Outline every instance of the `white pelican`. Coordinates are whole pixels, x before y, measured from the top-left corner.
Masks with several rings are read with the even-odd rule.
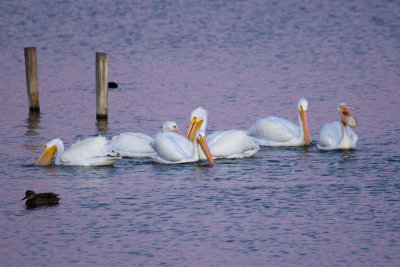
[[[266,146],[298,146],[309,145],[311,141],[308,124],[307,113],[308,107],[308,103],[305,98],[301,98],[298,103],[299,116],[299,120],[300,126],[297,125],[285,119],[272,116],[265,118],[261,119],[252,125],[249,130],[248,134],[254,137],[259,145]]]
[[[166,164],[171,164],[191,162],[195,162],[200,159],[199,152],[199,145],[211,164],[213,165],[214,161],[209,150],[207,143],[204,137],[204,131],[198,131],[195,138],[192,142],[183,136],[172,132],[158,133],[154,139],[152,143],[152,147],[157,154],[151,156],[154,162]]]
[[[338,108],[340,115],[340,121],[336,121],[328,124],[324,124],[321,131],[317,148],[323,150],[346,149],[350,149],[355,148],[358,140],[358,136],[354,133],[350,127],[354,128],[358,125],[358,121],[354,114],[352,113],[352,109],[347,107],[346,103],[341,103]]]
[[[122,133],[117,135],[113,137],[111,141],[111,145],[113,146],[115,151],[119,153],[123,157],[137,158],[144,157],[148,157],[151,155],[155,154],[155,152],[151,146],[151,142],[153,141],[153,138],[145,134],[139,133],[125,132],[127,133]],[[176,122],[168,121],[163,124],[163,132],[174,132],[179,134],[179,129]]]
[[[64,151],[64,143],[58,138],[51,140],[45,145],[43,154],[39,158],[33,165],[51,165],[51,163],[55,153],[57,152],[55,162],[56,165],[92,166],[97,166],[112,165],[116,160],[120,158],[118,154],[113,151],[111,146],[108,143],[105,137],[99,136],[85,139],[74,144],[68,149]]]
[[[254,142],[252,138],[247,135],[245,131],[235,130],[230,130],[228,131],[218,131],[210,135],[206,136],[206,139],[212,155],[214,159],[223,158],[244,158],[253,156],[259,149],[259,146]],[[191,116],[191,122],[188,129],[186,136],[189,140],[193,140],[197,129],[200,129],[200,131],[205,132],[207,124],[208,117],[208,113],[204,108],[199,107],[192,111]],[[204,159],[204,155],[201,153],[200,155],[201,159]]]

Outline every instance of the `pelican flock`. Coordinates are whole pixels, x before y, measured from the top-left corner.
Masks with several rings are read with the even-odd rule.
[[[272,116],[260,119],[251,126],[248,131],[238,130],[219,131],[206,135],[208,119],[208,111],[199,106],[190,113],[190,122],[185,136],[180,135],[178,125],[172,121],[168,121],[163,124],[163,131],[153,137],[140,133],[127,132],[116,135],[109,141],[103,136],[87,138],[72,145],[64,151],[64,145],[60,138],[56,138],[48,142],[44,147],[44,151],[34,164],[38,166],[51,165],[55,154],[55,165],[94,166],[112,165],[122,157],[129,157],[133,158],[148,157],[155,163],[172,164],[195,162],[206,159],[212,166],[216,158],[236,159],[252,157],[258,152],[261,146],[308,146],[312,143],[308,123],[308,101],[304,98],[300,98],[298,105],[299,126],[283,118]],[[353,112],[354,110],[341,103],[338,109],[340,115],[339,120],[328,124],[324,124],[320,132],[317,148],[321,150],[350,149],[355,149],[358,141],[358,137],[351,128],[358,127],[358,121]]]

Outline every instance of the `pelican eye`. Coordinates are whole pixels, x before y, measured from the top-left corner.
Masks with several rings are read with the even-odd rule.
[[[47,149],[47,145],[44,146],[44,151],[48,150]]]

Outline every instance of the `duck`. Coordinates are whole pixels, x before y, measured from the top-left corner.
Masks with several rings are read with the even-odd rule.
[[[117,135],[113,137],[110,143],[113,147],[115,151],[123,157],[128,158],[145,158],[155,154],[156,153],[151,146],[153,139],[151,136],[142,133],[126,132]],[[179,135],[179,129],[177,123],[173,121],[168,121],[163,124],[162,128],[164,133],[169,132],[173,132]]]
[[[57,196],[60,194],[51,193],[53,192],[40,193],[36,194],[33,190],[27,190],[25,193],[25,197],[21,199],[21,201],[26,199],[26,203],[25,201],[26,206],[31,206],[48,205],[52,205],[59,204],[60,198]]]
[[[66,150],[64,150],[64,144],[60,138],[56,138],[46,143],[44,151],[34,164],[36,166],[46,166],[51,165],[53,157],[56,153],[55,165],[84,166],[104,166],[113,165],[116,160],[120,159],[120,155],[114,151],[112,147],[108,142],[105,137],[101,136],[91,137],[78,142],[72,145]]]
[[[358,126],[358,121],[356,117],[352,112],[354,109],[348,107],[345,103],[340,103],[338,107],[339,115],[340,113],[339,120],[331,123],[327,123],[322,126],[317,147],[318,149],[323,150],[331,150],[342,149],[340,150],[356,149],[358,140],[358,137],[351,128],[354,128]]]

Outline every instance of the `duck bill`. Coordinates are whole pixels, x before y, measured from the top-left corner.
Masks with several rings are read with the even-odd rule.
[[[196,133],[200,128],[203,122],[203,120],[197,121],[197,119],[195,118],[193,118],[189,126],[186,136],[192,143],[195,139]]]
[[[204,137],[200,135],[197,139],[197,141],[204,153],[209,162],[213,165],[214,165],[214,161],[212,155],[210,151],[207,143]]]
[[[310,141],[310,136],[308,122],[307,111],[302,110],[300,111],[300,115],[302,122],[303,126],[303,130],[305,143],[306,146],[310,145],[311,139]]]
[[[34,164],[36,166],[46,166],[51,165],[52,160],[57,149],[56,146],[52,146],[44,151],[43,153]]]
[[[27,196],[25,196],[25,197],[21,199],[21,201],[27,199]]]

